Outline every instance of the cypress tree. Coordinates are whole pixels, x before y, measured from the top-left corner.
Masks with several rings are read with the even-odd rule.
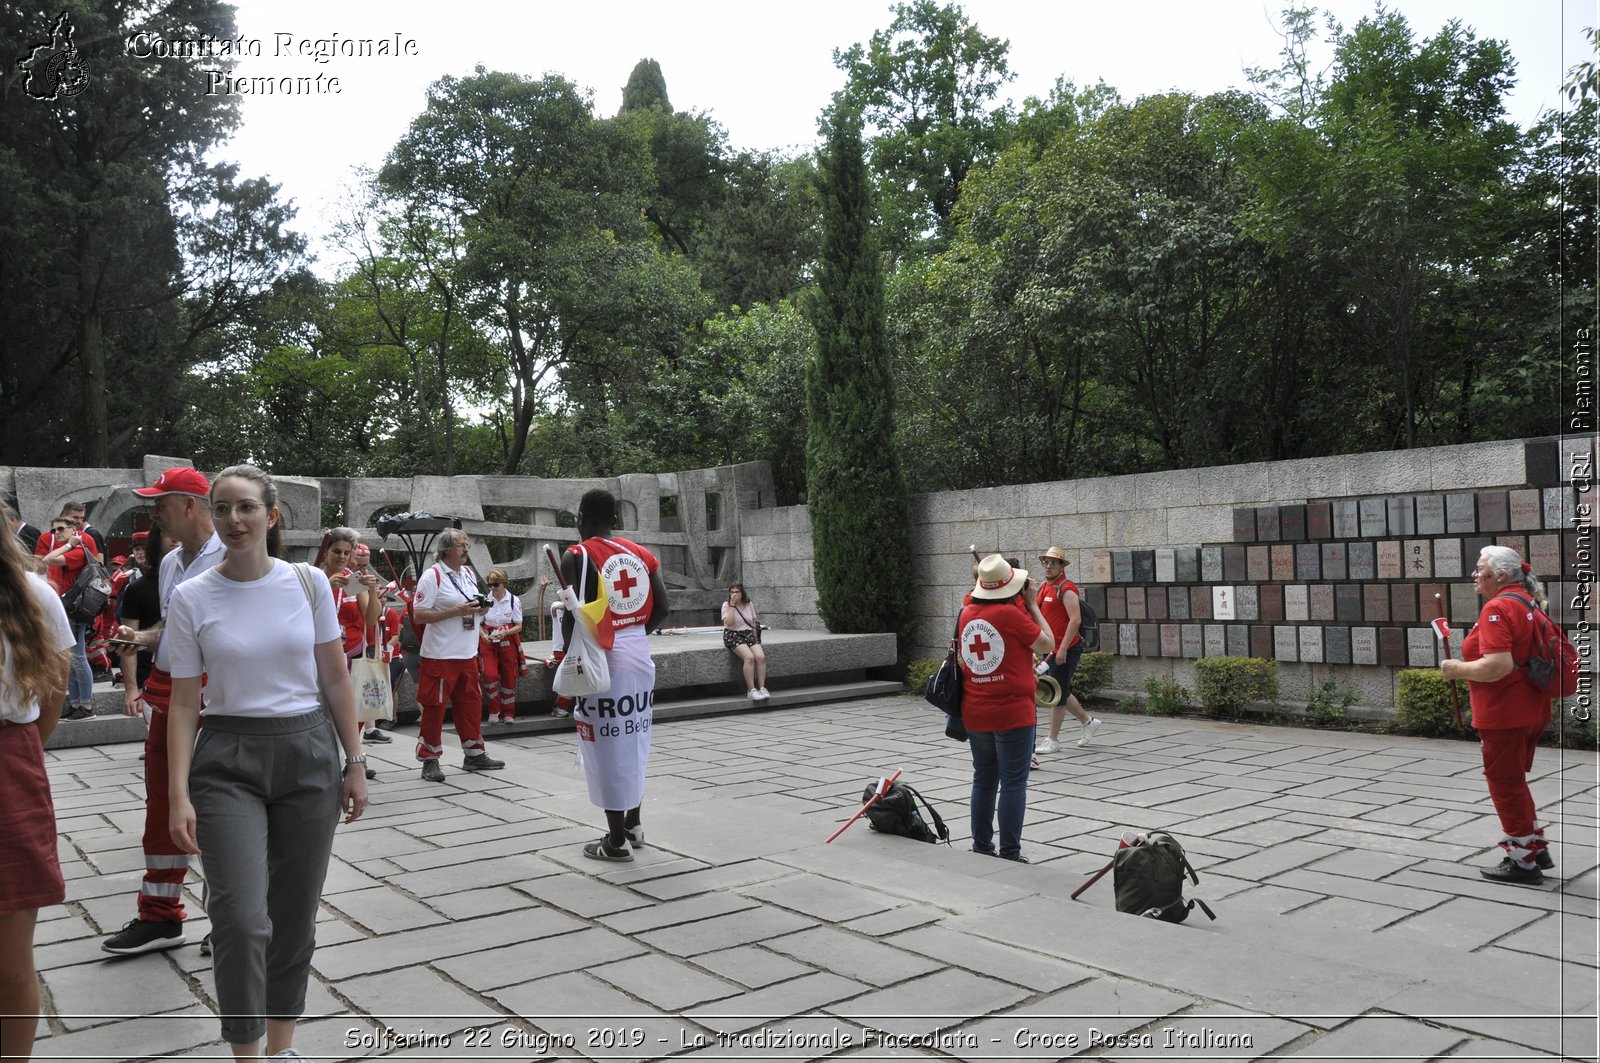
[[[635,65],[623,90],[623,100],[619,113],[643,110],[657,104],[665,112],[670,114],[672,110],[668,96],[664,75],[658,62],[652,58],[644,58]]]
[[[892,369],[886,331],[884,283],[859,116],[836,106],[819,172],[823,227],[816,288],[805,309],[818,337],[817,352],[806,368],[808,506],[814,541],[814,578],[821,618],[830,632],[902,632],[908,616],[910,565],[909,499],[894,437]]]

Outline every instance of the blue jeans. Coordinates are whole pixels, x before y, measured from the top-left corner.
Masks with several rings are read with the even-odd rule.
[[[72,628],[76,641],[76,647],[70,651],[72,655],[68,680],[68,703],[72,706],[90,706],[93,699],[93,674],[87,659],[86,646],[88,625],[74,624]]]
[[[999,855],[1008,859],[1020,855],[1021,834],[1025,815],[1028,779],[1036,727],[1031,725],[996,733],[969,732],[968,739],[974,766],[973,784],[970,801],[971,831],[974,851],[994,852],[994,823],[998,789]]]

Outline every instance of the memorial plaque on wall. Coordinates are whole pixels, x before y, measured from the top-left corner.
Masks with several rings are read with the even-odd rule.
[[[1278,626],[1273,628],[1274,648],[1273,656],[1280,662],[1298,662],[1298,640],[1296,628],[1289,626]]]
[[[1302,622],[1309,619],[1309,598],[1307,585],[1301,584],[1295,584],[1283,587],[1284,599],[1284,619],[1291,622]]]
[[[1292,545],[1285,544],[1271,546],[1271,572],[1273,581],[1287,582],[1294,578],[1294,549]]]
[[[1119,625],[1103,621],[1100,625],[1101,651],[1114,654],[1118,653],[1120,645]]]
[[[1138,635],[1139,655],[1149,657],[1161,656],[1160,624],[1138,624]]]
[[[1114,582],[1125,583],[1133,581],[1133,573],[1132,554],[1128,551],[1114,551],[1112,555],[1113,578]]]
[[[1203,625],[1203,652],[1206,657],[1227,655],[1226,634],[1226,629],[1223,625],[1215,624]]]
[[[1258,586],[1258,601],[1260,616],[1262,620],[1270,622],[1282,621],[1284,617],[1284,609],[1283,586],[1275,584],[1266,584]]]
[[[1233,522],[1234,528],[1233,541],[1238,543],[1254,542],[1256,537],[1256,527],[1255,512],[1253,507],[1242,507],[1233,509]]]
[[[1106,589],[1106,611],[1105,616],[1112,619],[1127,619],[1127,589],[1120,587],[1112,587]]]
[[[1103,617],[1108,615],[1106,608],[1106,588],[1098,586],[1080,587],[1080,597],[1085,602],[1095,611],[1096,615]]]
[[[1246,578],[1255,582],[1265,582],[1271,580],[1271,547],[1263,545],[1247,547]]]
[[[1250,629],[1243,625],[1227,625],[1225,630],[1226,646],[1226,655],[1244,657],[1251,656],[1250,635]]]
[[[1381,498],[1364,498],[1359,501],[1360,513],[1360,535],[1365,538],[1378,538],[1387,533],[1387,521],[1385,500]]]
[[[1203,655],[1203,639],[1200,625],[1194,624],[1182,624],[1180,630],[1181,655],[1186,658],[1197,658]]]
[[[1575,508],[1570,490],[1566,487],[1553,487],[1542,490],[1543,528],[1549,530],[1564,530],[1571,522],[1575,513]]]
[[[1527,544],[1526,536],[1515,534],[1503,534],[1495,537],[1495,544],[1516,552],[1520,558],[1526,559]]]
[[[1357,665],[1378,665],[1377,633],[1373,627],[1355,627],[1350,629],[1351,647],[1351,663]]]
[[[1461,554],[1462,558],[1462,576],[1470,579],[1472,571],[1476,566],[1483,548],[1494,544],[1494,538],[1487,536],[1473,536],[1463,538]]]
[[[1469,492],[1464,492],[1447,495],[1445,500],[1446,510],[1446,531],[1450,533],[1474,533],[1477,529],[1475,518],[1475,496]]]
[[[1353,580],[1369,580],[1377,578],[1375,554],[1375,544],[1368,542],[1355,542],[1348,545],[1348,579]]]
[[[1154,550],[1154,559],[1155,581],[1163,583],[1175,582],[1175,550],[1168,548]]]
[[[1329,664],[1347,665],[1352,663],[1350,628],[1335,626],[1324,628],[1324,660]]]
[[[1463,576],[1461,540],[1457,538],[1433,539],[1433,567],[1436,578],[1453,579]]]
[[[1580,570],[1592,571],[1593,567],[1592,534],[1590,538],[1590,546],[1585,546],[1582,535],[1577,531],[1562,533],[1562,575],[1568,579],[1578,579]]]
[[[1364,620],[1361,586],[1356,584],[1340,584],[1334,587],[1335,599],[1335,615],[1337,620],[1349,622]]]
[[[1111,552],[1107,550],[1095,550],[1091,554],[1089,577],[1089,582],[1098,583],[1110,583],[1113,579],[1113,572]]]
[[[1400,542],[1393,540],[1384,540],[1376,543],[1377,569],[1377,578],[1388,580],[1403,578],[1404,572]]]
[[[1266,542],[1278,541],[1280,537],[1280,520],[1278,507],[1274,506],[1256,508],[1256,540]]]
[[[1379,664],[1388,667],[1406,667],[1407,647],[1404,629],[1393,627],[1385,627],[1378,630]]]
[[[1258,586],[1253,584],[1237,585],[1235,591],[1235,607],[1236,619],[1243,621],[1253,621],[1260,618]]]
[[[1188,589],[1190,600],[1189,608],[1191,617],[1199,619],[1212,619],[1212,601],[1211,588],[1207,586],[1193,586]]]
[[[1244,582],[1247,578],[1246,571],[1246,547],[1240,546],[1229,546],[1223,548],[1223,578],[1230,583]]]
[[[1442,615],[1448,616],[1447,586],[1441,583],[1424,583],[1417,587],[1417,605],[1419,622],[1429,622],[1436,617]],[[1440,596],[1436,600],[1435,595]]]
[[[1437,639],[1431,628],[1408,628],[1407,632],[1408,656],[1408,666],[1415,668],[1428,668],[1437,666]]]
[[[1253,625],[1248,628],[1250,635],[1249,656],[1269,659],[1273,657],[1273,627],[1261,625]]]
[[[1315,581],[1322,578],[1320,562],[1321,547],[1316,544],[1301,543],[1295,546],[1295,579],[1303,581]]]
[[[1346,545],[1338,542],[1324,543],[1320,546],[1322,578],[1334,581],[1347,579],[1346,554]]]
[[[1133,657],[1139,655],[1138,628],[1133,624],[1123,624],[1118,626],[1118,655]]]
[[[1470,624],[1476,621],[1480,610],[1478,596],[1473,584],[1451,584],[1449,592],[1450,610],[1449,617],[1451,624]]]
[[[1309,619],[1314,622],[1326,623],[1335,620],[1335,605],[1334,588],[1327,584],[1317,584],[1310,587],[1309,614]]]
[[[1404,540],[1403,548],[1405,572],[1405,579],[1426,579],[1432,577],[1431,540],[1424,539]]]
[[[1286,505],[1279,508],[1281,539],[1288,542],[1299,542],[1305,539],[1305,527],[1306,521],[1304,505]]]
[[[1176,581],[1182,583],[1193,583],[1199,581],[1199,552],[1196,547],[1176,548],[1175,556]]]
[[[1133,568],[1133,582],[1142,583],[1150,583],[1155,581],[1155,555],[1153,550],[1133,550],[1132,554]]]
[[[1127,587],[1126,614],[1129,620],[1147,620],[1147,589],[1143,587]]]
[[[1441,535],[1445,533],[1445,510],[1443,495],[1420,495],[1415,498],[1416,516],[1416,533],[1420,535]]]
[[[1299,641],[1299,658],[1302,662],[1313,663],[1321,663],[1324,657],[1323,628],[1316,626],[1305,626],[1298,629]]]
[[[1208,583],[1218,582],[1223,579],[1223,552],[1221,547],[1205,547],[1200,550],[1201,580]]]
[[[1415,534],[1415,516],[1412,496],[1398,496],[1385,499],[1386,511],[1388,523],[1388,534],[1402,536]]]
[[[1161,656],[1168,657],[1174,657],[1181,656],[1181,649],[1180,626],[1176,624],[1159,624],[1160,650]]]
[[[1186,620],[1190,618],[1189,600],[1190,602],[1189,587],[1172,587],[1167,589],[1167,615],[1173,620]]]
[[[1235,607],[1234,588],[1230,586],[1215,586],[1211,588],[1212,594],[1212,617],[1218,620],[1232,620],[1236,618]]]
[[[1543,507],[1540,489],[1520,489],[1509,492],[1509,513],[1510,517],[1509,530],[1516,531],[1539,530],[1543,524]]]
[[[1366,584],[1362,586],[1363,596],[1363,620],[1370,622],[1380,623],[1389,621],[1389,596],[1387,584]]]
[[[1152,587],[1146,589],[1146,619],[1156,621],[1169,619],[1167,609],[1168,603],[1166,588]]]
[[[1359,505],[1357,500],[1349,499],[1332,502],[1333,514],[1333,532],[1335,537],[1341,539],[1352,539],[1360,536]]]
[[[1325,540],[1332,537],[1332,505],[1326,502],[1313,502],[1306,505],[1306,537],[1313,540]]]
[[[1564,474],[1562,466],[1560,448],[1556,439],[1541,439],[1528,442],[1524,448],[1526,476],[1529,483],[1542,486],[1552,485],[1560,482]]]
[[[1418,623],[1417,588],[1414,584],[1403,583],[1390,585],[1391,602],[1389,619],[1393,622],[1402,623]]]
[[[1501,491],[1481,491],[1477,493],[1477,528],[1479,532],[1495,533],[1509,531],[1508,492]]]

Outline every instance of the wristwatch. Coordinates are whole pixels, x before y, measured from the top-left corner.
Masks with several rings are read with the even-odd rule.
[[[347,770],[350,765],[360,764],[364,766],[367,762],[367,757],[363,754],[358,755],[344,757],[344,766]]]

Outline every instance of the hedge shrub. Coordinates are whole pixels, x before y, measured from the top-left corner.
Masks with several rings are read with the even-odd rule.
[[[1071,693],[1083,702],[1097,694],[1111,680],[1113,656],[1109,653],[1091,652],[1082,655],[1071,682]]]
[[[1209,714],[1226,718],[1239,718],[1246,705],[1257,702],[1276,703],[1278,693],[1277,660],[1249,657],[1219,656],[1200,658],[1195,663],[1197,686],[1201,703]]]
[[[1462,732],[1455,725],[1449,683],[1442,677],[1437,669],[1419,668],[1399,671],[1397,722],[1404,732],[1423,736],[1456,735]],[[1470,708],[1465,683],[1458,683],[1464,721],[1470,725]]]

